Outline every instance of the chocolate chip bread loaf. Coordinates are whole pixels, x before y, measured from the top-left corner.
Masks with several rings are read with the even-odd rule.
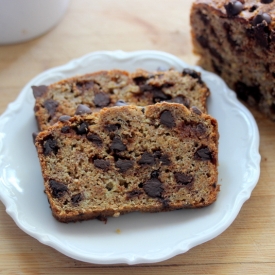
[[[233,90],[235,90],[239,98],[258,108],[262,112],[271,119],[275,121],[275,1],[271,0],[242,0],[238,1],[232,0],[196,0],[193,5],[191,15],[192,35],[195,53],[200,56],[199,65],[208,70],[215,72],[222,77]]]
[[[125,71],[114,70],[108,71],[102,71],[68,79],[55,83],[49,86],[33,86],[33,93],[36,100],[34,109],[38,124],[40,130],[44,130],[55,123],[61,115],[67,115],[72,116],[79,104],[86,105],[94,111],[104,107],[109,107],[117,105],[130,104],[144,106],[163,101],[174,102],[183,104],[188,107],[195,106],[206,113],[206,100],[209,94],[209,90],[202,81],[199,73],[189,69],[184,69],[182,73],[173,70],[150,73],[143,70],[138,70],[131,74]]]
[[[108,216],[116,217],[121,214],[134,211],[151,212],[165,211],[184,208],[194,208],[207,206],[215,201],[219,188],[217,181],[218,143],[218,132],[216,120],[210,116],[202,113],[195,106],[190,109],[181,104],[164,102],[144,107],[128,106],[105,108],[95,113],[75,116],[66,121],[60,121],[39,134],[36,138],[36,145],[44,179],[45,189],[54,217],[62,222],[78,221],[96,218],[103,219]]]

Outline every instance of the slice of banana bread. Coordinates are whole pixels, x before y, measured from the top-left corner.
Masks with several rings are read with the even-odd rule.
[[[174,70],[164,71],[160,71],[152,73],[142,70],[138,70],[131,74],[125,71],[115,70],[98,72],[68,79],[55,83],[49,86],[32,86],[33,93],[36,100],[34,109],[38,124],[40,130],[44,130],[55,123],[61,115],[74,115],[77,107],[80,104],[86,105],[94,111],[104,107],[109,107],[119,105],[131,104],[140,106],[144,106],[163,101],[174,102],[183,104],[188,107],[191,106],[197,106],[201,111],[206,112],[206,101],[209,94],[209,90],[205,84],[201,81],[200,73],[189,69],[184,69],[182,73]]]
[[[95,113],[75,116],[67,120],[60,121],[37,135],[35,143],[43,174],[45,189],[54,217],[61,222],[79,221],[96,218],[103,219],[110,215],[116,217],[121,214],[134,211],[151,212],[165,211],[184,208],[194,208],[207,206],[215,201],[219,188],[217,181],[218,143],[218,130],[217,121],[210,116],[201,112],[195,107],[187,108],[181,104],[164,102],[144,107],[128,106],[105,108]]]
[[[271,0],[223,0],[219,1],[215,0],[195,0],[191,12],[192,37],[194,48],[194,52],[200,56],[199,65],[205,69],[215,72],[222,77],[233,90],[235,90],[239,98],[258,108],[262,112],[271,119],[275,121],[275,1]]]

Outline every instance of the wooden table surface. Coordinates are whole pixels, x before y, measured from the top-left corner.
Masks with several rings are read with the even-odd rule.
[[[19,229],[15,223],[5,211],[5,206],[0,202],[0,274],[91,274],[134,274],[202,274],[275,274],[275,142],[275,124],[267,120],[260,114],[252,110],[258,124],[260,133],[260,151],[262,158],[260,179],[249,200],[245,203],[236,219],[228,229],[215,239],[194,248],[187,252],[160,263],[128,266],[124,264],[110,265],[100,265],[84,263],[70,258],[49,247],[42,244]],[[95,1],[89,0],[72,0],[68,10],[62,21],[54,29],[42,36],[29,42],[15,45],[0,46],[0,115],[6,109],[7,104],[15,100],[23,86],[31,79],[45,70],[65,63],[72,59],[94,51],[103,50],[118,50],[131,51],[147,49],[165,51],[175,55],[190,64],[196,64],[196,58],[192,53],[190,38],[189,15],[192,0],[186,0],[118,0],[114,1],[106,0]]]

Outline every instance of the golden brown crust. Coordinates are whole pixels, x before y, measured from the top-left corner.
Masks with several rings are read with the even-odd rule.
[[[215,201],[220,187],[217,182],[218,142],[219,135],[217,121],[209,115],[200,112],[195,108],[189,109],[180,104],[170,103],[158,103],[144,108],[132,106],[105,108],[96,113],[72,117],[69,121],[59,122],[38,134],[35,143],[43,174],[45,189],[53,214],[58,221],[65,222],[78,221],[96,218],[104,219],[108,216],[116,216],[133,211],[150,212],[167,211],[184,208],[195,208],[207,206]]]

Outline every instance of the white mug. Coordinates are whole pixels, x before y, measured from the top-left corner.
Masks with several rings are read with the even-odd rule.
[[[9,44],[21,42],[29,40],[38,36],[46,32],[56,25],[59,22],[66,11],[70,0],[0,0],[0,44]]]

